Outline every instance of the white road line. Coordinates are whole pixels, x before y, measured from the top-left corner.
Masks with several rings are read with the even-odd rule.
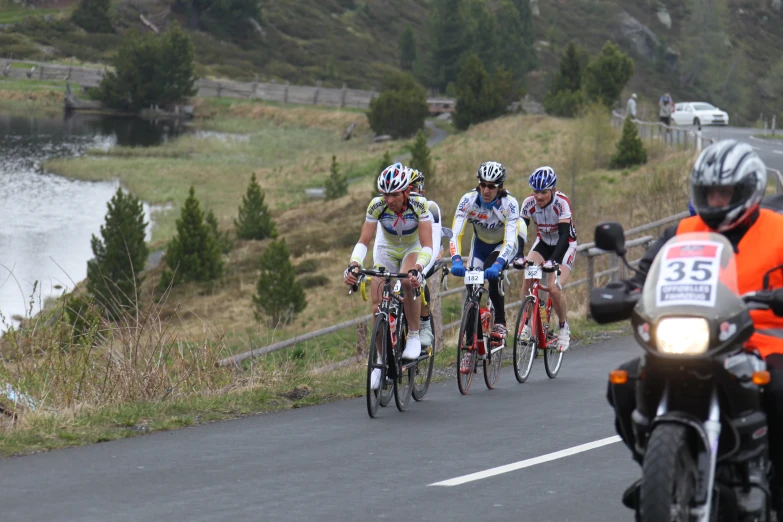
[[[783,154],[783,151],[779,150],[773,150],[772,152],[776,153],[777,154]]]
[[[615,443],[621,440],[619,436],[611,437],[588,443],[545,455],[509,464],[435,483],[428,486],[443,486],[447,487],[461,485],[466,483],[483,479],[517,470],[566,457]]]

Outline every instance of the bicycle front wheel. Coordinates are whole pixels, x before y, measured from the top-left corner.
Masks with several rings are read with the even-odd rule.
[[[386,380],[386,363],[388,336],[388,324],[384,318],[379,315],[376,318],[373,328],[369,349],[366,385],[366,394],[367,410],[370,417],[373,418],[377,415],[378,407],[380,406],[382,394],[382,385]],[[373,379],[372,375],[375,370],[380,370],[380,375],[378,385],[374,388],[372,384]]]
[[[414,366],[410,367],[395,379],[394,384],[394,397],[397,408],[401,413],[407,409],[413,389],[413,374]],[[405,345],[407,337],[407,325],[403,317],[403,326],[401,330],[402,334],[398,336],[397,346],[395,350],[395,361],[396,367],[398,370],[402,367],[398,362]]]
[[[457,377],[459,390],[463,395],[468,393],[472,380],[477,358],[476,342],[478,333],[478,322],[479,318],[478,305],[475,301],[470,301],[466,305],[464,310],[460,328],[457,352]]]
[[[416,402],[423,400],[428,390],[431,380],[434,366],[435,348],[435,340],[432,347],[423,347],[423,352],[429,354],[429,358],[419,362],[412,370],[414,374],[414,383],[412,392],[412,396]],[[434,333],[436,327],[433,316],[430,317],[431,324]]]
[[[551,302],[547,307],[546,322],[544,326],[547,333],[546,347],[544,351],[544,363],[546,372],[549,378],[552,379],[556,377],[561,367],[563,357],[563,353],[559,351],[556,337],[551,336],[549,333],[552,327],[551,320]]]
[[[517,320],[514,334],[513,361],[515,377],[519,383],[524,383],[530,374],[537,347],[537,341],[536,337],[537,333],[535,318],[535,297],[529,296],[523,300]]]

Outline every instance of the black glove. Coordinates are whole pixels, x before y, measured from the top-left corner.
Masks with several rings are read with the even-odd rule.
[[[423,285],[424,279],[423,275],[417,270],[416,269],[412,269],[408,271],[408,275],[414,277],[418,282],[419,286]]]

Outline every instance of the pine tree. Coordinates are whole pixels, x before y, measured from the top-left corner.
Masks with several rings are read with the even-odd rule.
[[[586,59],[586,55],[575,47],[572,41],[570,42],[560,61],[559,71],[555,77],[552,88],[546,95],[544,99],[544,107],[549,114],[558,116],[573,117],[578,114],[584,102],[582,86]]]
[[[428,34],[430,38],[429,46],[432,54],[432,61],[434,69],[431,74],[436,88],[444,91],[449,83],[456,83],[462,62],[470,48],[470,23],[464,5],[464,0],[434,0],[431,4],[430,12],[428,17],[429,23]]]
[[[647,153],[637,131],[636,125],[631,120],[629,115],[624,122],[621,138],[617,145],[617,150],[614,156],[610,159],[609,166],[614,169],[624,168],[636,165],[647,163]]]
[[[487,70],[493,70],[497,67],[499,52],[501,45],[501,38],[498,21],[495,15],[488,12],[487,7],[487,2],[484,0],[470,0],[468,6],[469,16],[472,21],[473,29],[471,49],[480,59]]]
[[[335,156],[333,154],[330,170],[330,176],[325,185],[325,196],[326,200],[334,200],[347,194],[348,188],[347,179],[340,172],[340,168]]]
[[[170,283],[175,285],[181,282],[192,281],[202,282],[216,279],[222,275],[223,269],[223,263],[219,247],[209,227],[204,221],[204,213],[196,196],[192,185],[188,196],[182,208],[180,216],[176,221],[177,233],[168,245],[165,255],[165,262],[171,271],[165,271],[160,283],[165,287]]]
[[[81,0],[79,4],[71,16],[71,21],[75,24],[81,27],[86,31],[92,33],[110,33],[114,32],[110,15],[111,0]]]
[[[602,102],[607,108],[613,108],[618,100],[623,89],[632,76],[634,69],[634,61],[621,51],[618,46],[608,40],[599,54],[588,64],[585,74],[585,91],[589,100]]]
[[[458,88],[458,93],[455,112],[453,114],[453,121],[456,128],[460,130],[466,130],[470,125],[494,118],[502,114],[505,108],[502,100],[489,75],[478,57],[474,54],[468,57],[460,73]]]
[[[160,45],[160,68],[158,81],[161,85],[161,92],[158,100],[159,105],[168,107],[176,103],[196,94],[198,90],[195,85],[194,47],[189,37],[176,21],[175,21],[166,32]]]
[[[87,267],[87,289],[105,309],[109,317],[115,319],[119,318],[124,310],[136,308],[138,301],[138,289],[141,282],[140,273],[144,270],[149,251],[145,241],[145,227],[143,206],[139,199],[118,189],[116,193],[108,203],[108,210],[105,220],[105,224],[100,227],[100,239],[93,234],[91,243],[94,258],[89,261]]]
[[[410,24],[407,24],[401,34],[399,44],[399,50],[400,68],[405,71],[412,71],[414,62],[416,61],[417,55],[415,35]]]
[[[417,135],[412,147],[410,147],[411,157],[409,164],[410,167],[418,170],[423,173],[428,184],[434,183],[435,168],[431,156],[431,151],[427,144],[427,136],[421,129]]]
[[[205,217],[205,223],[208,225],[209,229],[218,245],[222,254],[229,254],[233,247],[233,242],[230,237],[228,231],[221,232],[219,229],[219,223],[212,209],[210,209]]]
[[[270,237],[274,238],[278,236],[275,225],[268,208],[264,201],[265,195],[257,181],[255,173],[253,173],[245,195],[238,210],[238,217],[234,221],[236,229],[237,237],[242,239],[261,240]]]
[[[273,327],[290,322],[294,315],[302,311],[307,305],[303,289],[296,279],[295,271],[289,257],[289,251],[284,239],[271,242],[261,255],[260,264],[261,273],[257,285],[256,294],[251,298],[256,308],[256,320],[261,320],[262,316],[268,318],[270,323]]]
[[[381,93],[378,97],[371,100],[370,107],[367,117],[371,128],[377,134],[388,134],[395,138],[406,137],[410,136],[422,128],[429,111],[426,92],[409,73],[391,73],[384,78]]]

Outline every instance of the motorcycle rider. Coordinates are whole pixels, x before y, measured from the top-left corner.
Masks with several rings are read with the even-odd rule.
[[[735,249],[739,293],[763,290],[763,276],[769,270],[783,263],[783,215],[759,207],[767,186],[767,169],[750,145],[732,140],[724,140],[706,147],[697,159],[690,176],[691,201],[698,215],[684,219],[669,229],[647,250],[639,265],[639,272],[624,283],[628,292],[638,292],[643,287],[647,274],[656,255],[666,242],[675,235],[691,232],[715,232],[723,234]],[[756,331],[745,346],[750,351],[757,351],[765,359],[772,381],[763,390],[762,404],[767,416],[769,449],[775,477],[772,487],[772,498],[778,512],[783,508],[783,317],[776,316],[772,310],[754,310],[750,312]],[[632,452],[635,460],[641,464],[643,457],[636,452],[631,416],[636,407],[637,380],[630,378],[627,384],[618,385],[609,383],[606,397],[616,413],[615,425],[618,433]],[[638,376],[643,364],[639,358],[620,366],[632,376]],[[783,270],[776,270],[770,277],[770,288],[783,288]]]

